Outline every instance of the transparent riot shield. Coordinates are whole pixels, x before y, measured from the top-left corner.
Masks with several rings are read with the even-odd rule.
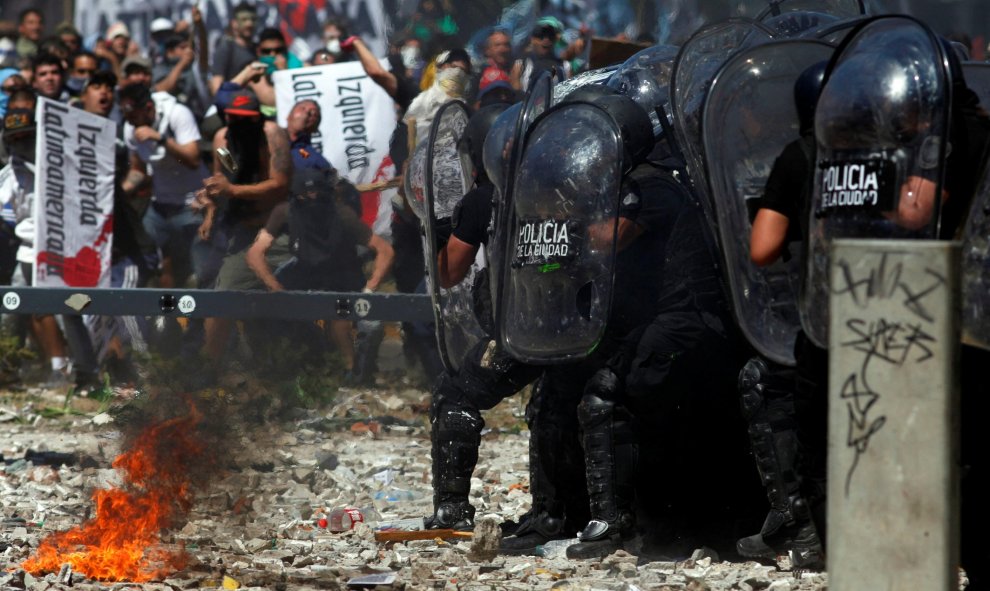
[[[611,65],[605,67],[583,72],[573,77],[558,83],[554,85],[552,95],[552,104],[558,103],[575,90],[584,86],[591,84],[602,83],[606,80],[618,69],[619,65]]]
[[[437,223],[445,218],[450,218],[456,205],[472,186],[475,176],[471,160],[463,150],[459,149],[469,118],[467,107],[460,101],[452,101],[441,106],[431,126],[425,159],[427,184],[424,224],[424,249],[431,292],[439,352],[443,364],[449,371],[456,372],[460,367],[464,354],[486,336],[475,315],[473,288],[477,274],[484,272],[484,252],[480,250],[466,277],[458,284],[449,288],[441,288],[437,264]]]
[[[761,22],[766,22],[782,15],[793,12],[814,13],[840,18],[853,18],[867,13],[862,0],[768,0],[766,7],[755,19]]]
[[[426,142],[420,142],[409,157],[403,180],[405,200],[422,224],[427,216],[426,207],[428,146]]]
[[[502,314],[502,300],[508,267],[509,232],[507,228],[508,220],[511,211],[517,172],[526,136],[531,125],[540,115],[550,108],[553,93],[554,77],[550,72],[543,72],[533,83],[516,120],[516,127],[511,141],[503,191],[499,194],[493,208],[494,224],[494,233],[492,262],[498,262],[497,266],[493,264],[491,272],[493,293],[492,304],[496,319]],[[497,320],[495,328],[497,340],[502,340],[498,333],[501,327]]]
[[[983,175],[973,199],[962,236],[962,291],[963,301],[962,322],[963,342],[986,349],[990,349],[990,168],[984,163]],[[990,64],[981,62],[965,62],[962,67],[967,86],[976,93],[983,108],[990,107]]]
[[[787,12],[782,14],[768,18],[761,22],[775,32],[775,36],[782,38],[798,37],[808,32],[839,22],[839,17],[818,12]]]
[[[809,337],[820,347],[827,347],[828,299],[830,289],[843,290],[854,286],[829,286],[829,252],[832,241],[839,238],[907,239],[936,239],[942,202],[943,172],[947,154],[951,93],[951,82],[943,49],[936,35],[926,26],[913,18],[899,15],[869,19],[849,34],[830,64],[816,110],[815,127],[817,151],[807,246],[806,279],[803,283],[800,304],[802,324]]]
[[[772,31],[757,22],[747,19],[731,19],[701,28],[682,46],[674,65],[672,77],[671,108],[676,139],[684,156],[690,179],[705,211],[707,221],[714,227],[715,218],[710,198],[707,194],[707,176],[702,155],[701,122],[704,103],[713,78],[726,61],[740,50],[770,41],[773,36]]]
[[[983,176],[973,200],[962,237],[962,327],[963,343],[990,350],[990,168],[984,164]]]
[[[787,365],[794,365],[794,342],[800,327],[797,301],[800,283],[800,244],[792,244],[784,258],[767,267],[757,267],[750,259],[750,238],[753,218],[762,198],[772,167],[785,148],[799,140],[799,127],[793,92],[795,80],[809,66],[828,59],[835,48],[819,41],[786,40],[772,42],[740,52],[725,64],[713,81],[702,118],[703,145],[728,286],[738,326],[755,349],[770,360]]]
[[[507,222],[508,247],[505,269],[502,306],[497,320],[502,345],[514,357],[530,363],[554,363],[581,359],[593,351],[604,334],[611,302],[616,249],[615,241],[622,171],[622,144],[619,128],[606,111],[588,103],[561,103],[536,121],[528,136],[518,168],[516,186]]]
[[[606,84],[622,94],[631,98],[641,105],[653,105],[652,109],[646,109],[653,125],[654,138],[658,138],[663,134],[665,127],[670,127],[670,90],[674,64],[680,49],[670,45],[656,45],[639,52],[625,61]],[[661,114],[668,120],[664,123],[659,120]]]

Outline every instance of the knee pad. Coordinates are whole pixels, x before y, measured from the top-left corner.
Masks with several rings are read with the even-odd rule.
[[[618,375],[609,368],[602,368],[595,373],[588,381],[585,386],[584,391],[585,397],[591,396],[606,401],[610,401],[614,403],[617,399],[621,391],[621,380]]]
[[[765,404],[765,387],[764,380],[768,373],[768,368],[763,358],[755,357],[747,362],[740,372],[738,379],[738,389],[741,399],[742,412],[745,420],[751,422],[759,415]]]
[[[578,415],[581,426],[586,432],[612,420],[616,405],[614,401],[604,399],[591,393],[587,393],[583,396],[578,408]]]

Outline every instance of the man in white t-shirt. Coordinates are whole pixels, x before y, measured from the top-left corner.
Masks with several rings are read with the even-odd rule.
[[[147,175],[151,176],[152,200],[143,220],[146,231],[166,258],[160,283],[164,287],[184,285],[190,274],[194,272],[199,276],[209,250],[208,245],[201,244],[196,232],[203,218],[191,207],[195,194],[209,174],[200,158],[199,149],[200,132],[192,112],[166,92],[152,92],[145,85],[129,85],[119,91],[119,106],[125,120],[124,139],[130,153],[130,169],[123,183],[124,191],[130,193],[137,189]]]

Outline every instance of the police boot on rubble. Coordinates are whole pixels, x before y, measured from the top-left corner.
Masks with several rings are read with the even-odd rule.
[[[515,524],[503,525],[503,539],[500,546],[500,553],[508,555],[537,555],[540,547],[550,541],[573,538],[588,519],[588,500],[585,494],[584,463],[574,400],[568,400],[554,392],[545,374],[537,384],[527,408],[527,423],[530,431],[529,456],[530,490],[532,497],[532,508]]]
[[[633,536],[635,523],[632,505],[634,485],[633,481],[638,451],[631,422],[632,418],[625,409],[615,403],[615,399],[619,389],[619,378],[610,369],[602,369],[589,381],[578,409],[578,414],[583,433],[587,486],[590,505],[591,520],[578,535],[580,542],[567,548],[567,557],[573,559],[605,557],[621,547]]]
[[[475,510],[469,501],[471,477],[478,460],[481,431],[485,423],[476,410],[460,407],[444,394],[449,388],[450,377],[443,374],[434,393],[431,411],[433,450],[432,466],[434,497],[434,514],[424,520],[426,529],[453,529],[463,531],[473,531]]]
[[[760,533],[738,540],[736,547],[739,554],[744,557],[774,563],[778,555],[788,554],[793,568],[812,569],[824,568],[823,548],[812,516],[810,504],[801,493],[801,478],[797,470],[800,449],[796,431],[794,407],[794,369],[778,366],[770,367],[762,358],[752,358],[740,372],[739,384],[743,413],[749,425],[748,430],[752,451],[771,506]]]

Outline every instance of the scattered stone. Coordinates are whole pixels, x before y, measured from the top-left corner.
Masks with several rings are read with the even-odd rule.
[[[498,553],[501,537],[500,521],[495,518],[486,516],[476,521],[473,538],[470,547],[469,558],[474,561],[491,561]]]

